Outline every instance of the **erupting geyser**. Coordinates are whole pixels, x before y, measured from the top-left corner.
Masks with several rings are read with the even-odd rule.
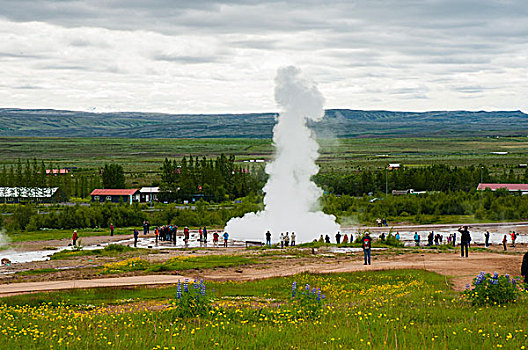
[[[296,232],[298,242],[310,241],[322,234],[333,234],[340,229],[333,215],[327,215],[319,210],[319,199],[323,192],[310,180],[319,170],[315,162],[319,155],[318,151],[319,147],[312,132],[306,125],[307,121],[320,121],[324,115],[324,98],[315,85],[301,77],[300,70],[294,67],[279,68],[276,79],[275,98],[281,110],[277,123],[273,130],[273,142],[275,149],[275,160],[266,166],[266,172],[270,177],[264,188],[265,195],[264,200],[265,210],[257,213],[248,213],[244,217],[231,219],[227,224],[225,230],[231,234],[233,238],[264,240],[266,230],[271,230],[273,241],[277,241],[281,232]]]

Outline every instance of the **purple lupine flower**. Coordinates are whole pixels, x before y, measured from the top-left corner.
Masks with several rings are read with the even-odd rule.
[[[293,299],[296,295],[296,284],[295,280],[292,284],[292,297]]]
[[[177,298],[180,299],[181,299],[181,284],[179,280],[178,279],[177,290]]]
[[[199,279],[195,278],[193,283],[193,287],[194,289],[198,289],[198,280]]]
[[[498,279],[498,273],[496,272],[494,272],[493,278],[496,279]]]
[[[485,280],[486,276],[487,275],[483,272],[480,272],[479,275],[478,274],[475,281],[475,285],[479,285]]]
[[[317,294],[317,301],[320,302],[321,300],[321,290],[318,289]]]
[[[188,279],[185,279],[184,282],[184,292],[188,292]]]
[[[315,286],[312,290],[312,294],[315,295],[316,294],[316,290]]]
[[[309,283],[308,285],[307,283],[305,287],[307,292],[309,292],[310,288]]]
[[[201,295],[204,296],[205,296],[205,285],[202,280],[201,289]]]

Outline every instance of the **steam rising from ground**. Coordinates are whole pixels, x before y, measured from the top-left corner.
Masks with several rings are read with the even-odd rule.
[[[273,130],[273,140],[275,148],[275,160],[266,166],[266,171],[270,176],[264,188],[265,196],[264,200],[265,210],[257,213],[248,213],[244,217],[231,219],[227,224],[226,229],[234,238],[264,240],[266,230],[271,230],[273,241],[277,241],[281,232],[296,232],[297,242],[310,241],[322,234],[332,234],[339,230],[339,225],[335,223],[335,217],[319,211],[319,201],[322,191],[309,179],[319,171],[315,161],[319,155],[319,146],[306,124],[307,121],[320,121],[324,115],[324,98],[314,84],[302,78],[299,69],[292,67],[279,69],[275,81],[275,99],[281,110],[278,121]]]
[[[7,235],[5,235],[5,233],[3,229],[0,229],[0,248],[1,248],[8,245],[9,244],[9,240]]]

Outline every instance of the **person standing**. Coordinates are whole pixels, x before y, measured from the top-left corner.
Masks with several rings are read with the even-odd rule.
[[[228,232],[224,232],[223,236],[224,240],[224,247],[227,248],[228,246],[228,240],[229,236]]]
[[[78,238],[78,235],[76,230],[74,230],[72,237],[73,245],[75,248],[76,244]]]
[[[517,236],[515,231],[514,230],[511,234],[512,243],[512,247],[515,247],[515,241],[517,237]]]
[[[285,243],[284,236],[284,235],[281,231],[280,235],[280,239],[281,249],[285,248],[284,247],[284,241]]]
[[[505,234],[502,241],[503,247],[505,252],[506,250],[507,252],[507,235]]]
[[[527,251],[524,255],[521,267],[521,275],[524,276],[524,283],[527,284],[526,288],[527,287],[528,288],[528,253]]]
[[[400,240],[400,236],[399,232],[396,232],[395,239],[399,241]]]
[[[213,235],[213,243],[214,247],[217,247],[218,244],[219,236],[218,232],[215,231]]]
[[[415,244],[416,246],[420,246],[420,236],[416,231],[414,237]]]
[[[147,224],[145,220],[143,223],[143,232],[145,236],[147,233]]]
[[[348,235],[345,233],[343,237],[343,241],[342,242],[343,244],[347,244],[348,242]]]
[[[134,247],[137,247],[137,244],[139,235],[139,231],[136,229],[135,228],[133,232],[134,240]]]
[[[453,246],[454,248],[456,245],[456,231],[455,233],[454,231],[452,240]]]
[[[471,241],[471,236],[468,229],[468,226],[462,226],[464,227],[460,227],[458,231],[461,233],[461,257],[464,257],[464,250],[465,252],[465,257],[468,258],[468,253],[469,245]]]
[[[204,242],[206,245],[207,241],[207,229],[204,225],[203,232],[203,236]]]
[[[428,241],[427,246],[432,246],[433,244],[434,237],[434,233],[435,232],[431,231],[428,236]]]
[[[110,223],[110,232],[112,237],[114,235],[114,231],[115,227],[114,227],[113,223]]]
[[[185,227],[184,230],[184,239],[185,247],[189,246],[188,245],[190,235],[189,231],[190,232],[188,227]]]
[[[285,243],[285,247],[288,247],[289,245],[290,240],[289,236],[289,232],[286,232],[284,239]]]
[[[485,247],[489,247],[489,243],[490,235],[489,231],[486,231],[485,236]]]
[[[155,241],[157,247],[158,244],[159,233],[159,229],[157,226],[155,229]]]
[[[172,233],[173,245],[176,246],[177,242],[177,228],[179,228],[175,225],[173,225],[172,229]]]
[[[266,245],[269,247],[271,247],[271,232],[268,230],[265,235],[266,239]]]
[[[147,229],[147,234],[150,234],[150,224],[148,220],[146,221]]]
[[[380,227],[382,226],[382,222],[381,218],[378,217],[376,220],[377,226]]]
[[[199,227],[199,242],[202,243],[203,241],[203,232],[202,227]]]
[[[367,232],[361,241],[364,254],[364,265],[370,265],[371,263],[371,246],[372,240],[370,236],[369,232]]]
[[[337,245],[338,244],[342,243],[341,242],[341,235],[339,231],[338,231],[336,235],[335,236]]]
[[[292,232],[291,237],[291,246],[295,246],[296,244],[296,237],[295,232]]]

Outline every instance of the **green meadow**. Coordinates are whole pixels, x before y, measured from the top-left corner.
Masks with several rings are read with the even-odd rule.
[[[106,288],[13,296],[0,300],[0,341],[3,349],[185,349],[208,348],[251,349],[341,349],[525,349],[528,342],[527,317],[528,301],[526,292],[513,304],[475,307],[460,293],[453,291],[441,275],[418,270],[395,270],[326,275],[310,274],[245,282],[206,282],[206,304],[193,303],[183,317],[177,287],[112,289]],[[309,294],[314,296],[321,292],[321,301],[300,298],[309,284]],[[296,295],[292,297],[292,283],[296,281]],[[194,287],[191,281],[188,286],[191,291]]]
[[[74,166],[85,169],[97,169],[106,163],[113,161],[122,164],[127,172],[139,173],[152,171],[157,172],[166,156],[171,159],[179,159],[185,155],[205,156],[210,157],[223,153],[227,155],[235,154],[238,160],[263,159],[270,159],[273,151],[270,139],[211,139],[85,138],[1,137],[0,142],[3,161],[13,162],[19,159],[34,159],[51,161],[57,166],[63,167]],[[320,139],[321,155],[319,162],[323,168],[330,167],[346,168],[355,166],[370,167],[383,167],[390,163],[402,163],[409,166],[439,163],[462,166],[484,164],[489,165],[500,164],[514,165],[527,162],[528,139],[521,137],[447,137],[445,138],[354,138]],[[506,154],[494,154],[490,152],[509,152]]]

